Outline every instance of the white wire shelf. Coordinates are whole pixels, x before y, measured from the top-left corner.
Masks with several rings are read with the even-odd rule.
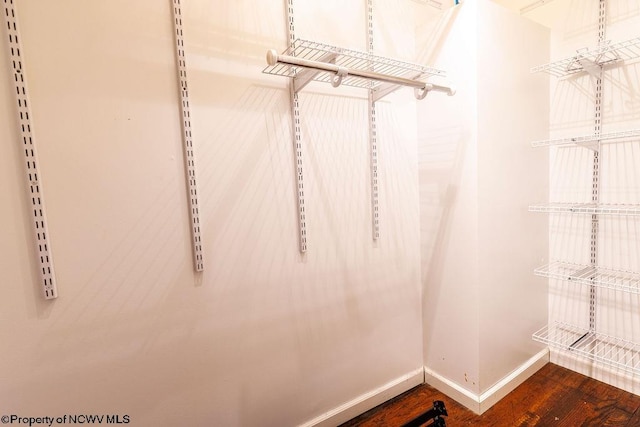
[[[441,10],[445,10],[450,8],[456,5],[456,3],[452,0],[412,0],[416,3],[430,6],[436,9]]]
[[[633,129],[631,130],[619,131],[615,132],[605,133],[598,135],[587,135],[572,137],[554,139],[540,140],[531,142],[532,147],[565,146],[588,146],[599,141],[609,143],[640,139],[640,129]]]
[[[550,3],[552,0],[537,0],[520,9],[520,14],[525,14],[537,8],[546,4]]]
[[[529,206],[529,212],[552,213],[562,213],[581,214],[602,215],[633,216],[640,215],[640,205],[624,204],[599,204],[587,203],[583,204],[571,203],[551,203],[547,204],[539,204]]]
[[[438,69],[374,55],[368,53],[347,49],[307,40],[297,39],[290,47],[281,54],[271,49],[267,54],[268,66],[263,69],[263,73],[288,77],[294,79],[294,89],[297,93],[310,81],[330,83],[335,87],[341,84],[348,86],[370,89],[381,94],[377,99],[400,86],[410,86],[416,90],[416,97],[421,99],[431,90],[441,91],[453,95],[456,91],[451,87],[425,82],[426,78],[434,76],[446,77],[445,71]]]
[[[569,352],[578,356],[609,367],[621,370],[634,375],[640,374],[640,344],[602,334],[557,321],[555,324],[546,326],[532,335],[534,340],[545,344],[552,348]]]
[[[610,269],[597,266],[593,266],[557,261],[555,261],[534,270],[535,275],[543,277],[562,280],[582,285],[592,286],[635,294],[640,294],[640,273],[628,271]]]
[[[587,48],[578,50],[576,55],[546,64],[531,68],[531,73],[544,72],[559,78],[584,71],[588,72],[593,71],[594,67],[599,67],[617,62],[639,58],[640,56],[640,38],[635,38],[621,42],[615,43],[605,42],[594,48],[588,50]]]

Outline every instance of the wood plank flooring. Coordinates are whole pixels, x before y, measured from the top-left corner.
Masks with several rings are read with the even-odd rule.
[[[340,427],[367,427],[380,426],[389,427],[400,426],[432,407],[434,400],[444,400],[449,415],[445,418],[447,427],[468,426],[518,427],[523,426],[557,427],[596,426],[640,427],[640,397],[553,364],[549,363],[503,399],[480,416],[476,414],[428,385],[421,385],[345,423]]]

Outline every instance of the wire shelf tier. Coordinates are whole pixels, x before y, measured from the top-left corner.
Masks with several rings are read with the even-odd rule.
[[[543,277],[562,280],[582,285],[592,286],[635,294],[640,294],[640,274],[636,272],[617,270],[594,266],[557,261],[555,261],[534,270],[535,275]]]
[[[354,50],[347,49],[307,40],[298,39],[281,54],[307,60],[331,63],[344,68],[366,72],[373,72],[395,77],[420,80],[432,76],[446,77],[446,71],[430,67],[418,65]],[[305,68],[283,63],[277,63],[263,68],[263,73],[293,78]],[[376,89],[384,84],[380,82],[362,77],[348,75],[342,80],[341,84],[353,87]],[[321,71],[314,75],[313,80],[327,83],[331,83],[335,73],[325,71]]]
[[[454,6],[456,4],[452,1],[448,1],[445,5],[445,1],[441,0],[412,0],[416,3],[424,5],[427,5],[439,10],[443,10],[448,9]]]
[[[586,203],[582,204],[572,203],[551,203],[547,204],[529,205],[529,212],[554,213],[589,214],[594,215],[635,216],[640,215],[640,205],[626,204],[600,204]]]
[[[545,344],[552,348],[565,351],[600,364],[636,375],[640,374],[640,345],[629,341],[590,331],[586,329],[560,322],[546,326],[532,335],[534,340]]]
[[[603,43],[595,48],[578,50],[576,55],[546,64],[531,68],[531,73],[544,72],[559,78],[584,71],[589,71],[589,66],[595,66],[599,67],[610,64],[622,61],[635,59],[640,57],[640,38],[635,38],[625,41],[612,44],[608,42]]]
[[[598,135],[585,135],[581,136],[564,138],[541,140],[531,142],[532,147],[563,146],[576,146],[587,145],[591,143],[596,143],[599,141],[608,143],[640,139],[640,129],[634,129],[630,130],[620,131],[615,132],[605,133]]]

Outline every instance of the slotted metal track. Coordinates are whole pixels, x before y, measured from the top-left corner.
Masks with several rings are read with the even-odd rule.
[[[181,1],[179,0],[173,0],[174,36],[175,34],[176,50],[181,101],[180,107],[182,122],[184,155],[187,173],[188,197],[192,243],[195,270],[199,272],[204,270],[203,250],[202,245],[197,183],[196,179],[195,158],[193,144],[187,75],[183,35]]]
[[[32,115],[30,110],[20,35],[18,23],[16,5],[17,1],[11,0],[3,0],[3,14],[9,49],[12,79],[14,83],[19,124],[20,141],[25,157],[27,187],[29,191],[32,213],[31,221],[34,233],[40,282],[45,299],[53,299],[58,297],[50,239],[47,222],[42,185],[42,176],[40,172],[32,121]]]

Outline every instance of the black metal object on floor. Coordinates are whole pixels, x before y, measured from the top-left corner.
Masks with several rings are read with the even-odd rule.
[[[420,427],[425,425],[428,421],[433,420],[433,422],[425,427],[446,427],[446,423],[443,417],[448,415],[443,401],[434,401],[433,408],[425,412],[408,422],[401,427]]]

